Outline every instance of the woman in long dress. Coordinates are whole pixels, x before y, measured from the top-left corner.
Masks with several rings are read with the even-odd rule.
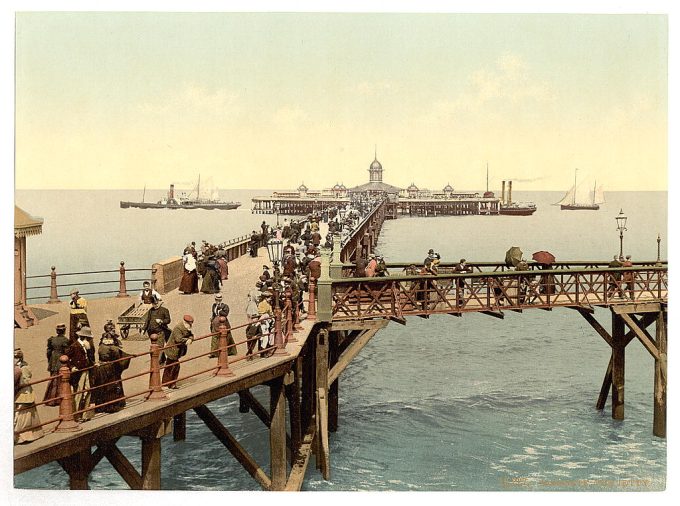
[[[205,274],[203,274],[203,278],[200,292],[211,294],[220,292],[219,285],[220,281],[219,276],[216,269],[216,265],[214,259],[210,256],[205,262]]]
[[[179,287],[179,291],[188,294],[198,293],[198,278],[196,262],[190,248],[185,248],[183,256],[184,272]]]
[[[262,290],[263,284],[261,281],[257,281],[255,287],[248,293],[247,300],[247,304],[245,310],[247,316],[252,319],[253,318],[259,317],[258,304],[262,295],[261,288]]]
[[[95,371],[93,384],[97,387],[92,391],[92,400],[96,406],[95,411],[111,413],[116,412],[124,408],[126,404],[121,376],[123,371],[129,367],[130,355],[124,352],[115,338],[115,334],[107,332],[103,335],[98,348],[99,364]],[[109,404],[110,401],[116,401]]]
[[[27,362],[24,359],[23,352],[19,349],[15,349],[14,353],[15,385],[15,389],[14,438],[14,444],[19,444],[28,443],[43,437],[44,433],[41,424],[35,405],[35,396],[33,389],[30,385],[32,374]]]
[[[229,356],[237,355],[237,351],[231,331],[231,326],[228,317],[228,308],[220,310],[217,316],[211,321],[211,333],[219,332],[220,323],[219,321],[219,317],[224,317],[226,321],[225,323],[228,329],[227,336],[227,351]],[[218,357],[219,339],[219,335],[214,335],[211,339],[211,352],[209,356],[211,358]]]

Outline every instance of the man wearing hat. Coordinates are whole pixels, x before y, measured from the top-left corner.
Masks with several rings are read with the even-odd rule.
[[[87,301],[82,297],[80,297],[78,289],[73,289],[70,293],[71,299],[69,303],[70,311],[70,321],[69,336],[71,343],[75,342],[77,340],[76,333],[79,327],[89,326],[89,321],[87,317]]]
[[[69,366],[71,369],[71,385],[74,390],[74,411],[82,411],[74,414],[74,419],[84,421],[90,420],[94,415],[94,411],[90,409],[91,392],[84,390],[89,390],[91,383],[90,381],[91,367],[95,365],[95,353],[92,333],[89,326],[83,326],[77,333],[77,340],[68,347],[66,354],[69,358]]]
[[[162,384],[172,389],[178,388],[176,384],[180,369],[179,359],[187,353],[187,347],[189,341],[193,342],[193,338],[192,327],[194,319],[191,315],[185,314],[181,322],[174,327],[167,342],[167,347],[165,351],[167,362],[163,373]]]
[[[210,320],[211,324],[214,319],[218,316],[220,311],[224,311],[228,314],[230,310],[229,306],[223,302],[223,298],[222,294],[215,294],[215,302],[212,304]]]
[[[160,347],[164,346],[170,334],[169,325],[171,321],[169,310],[162,306],[163,302],[161,296],[159,295],[153,298],[153,306],[148,312],[144,325],[142,328],[142,333],[146,333],[149,337],[152,334],[157,334],[158,338],[157,342]]]
[[[473,271],[466,263],[466,259],[462,258],[457,265],[454,266],[454,273],[468,273]],[[458,290],[458,300],[459,306],[463,304],[465,280],[461,278],[457,280]]]
[[[267,265],[263,265],[263,271],[260,277],[260,279],[264,282],[269,279],[270,279],[271,275],[270,276],[269,268]],[[265,277],[264,278],[264,279],[261,278]]]
[[[140,304],[153,304],[153,297],[160,297],[157,291],[153,290],[149,281],[143,281],[143,289],[140,293],[139,298]]]
[[[58,375],[61,367],[60,357],[65,354],[70,344],[69,338],[65,335],[66,329],[66,325],[60,324],[56,326],[56,336],[48,337],[46,354],[48,362],[47,370],[50,376]],[[57,377],[50,380],[43,399],[48,406],[58,406],[60,402],[58,398],[60,394],[60,386],[61,378]]]

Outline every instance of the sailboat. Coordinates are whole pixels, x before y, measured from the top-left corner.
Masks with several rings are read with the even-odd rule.
[[[575,168],[574,185],[567,191],[562,199],[553,205],[560,205],[561,210],[599,210],[599,204],[605,203],[604,195],[602,185],[598,187],[595,181],[593,189],[590,193],[588,202],[581,201],[577,203],[577,191],[578,187],[577,182],[577,173],[578,169]]]

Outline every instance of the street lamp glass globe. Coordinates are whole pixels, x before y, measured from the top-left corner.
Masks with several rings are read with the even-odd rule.
[[[626,230],[626,228],[627,216],[623,213],[622,209],[621,209],[619,214],[615,217],[617,224],[617,230],[621,231]]]
[[[281,240],[275,239],[271,239],[267,244],[267,250],[270,260],[273,264],[277,264],[281,260],[282,254],[283,244]]]

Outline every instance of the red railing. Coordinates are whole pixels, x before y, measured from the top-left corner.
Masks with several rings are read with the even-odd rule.
[[[160,379],[161,371],[167,368],[168,364],[160,366],[160,353],[180,345],[175,344],[158,347],[156,334],[150,336],[151,342],[150,351],[126,356],[105,364],[113,364],[127,360],[132,361],[146,356],[150,357],[149,368],[133,374],[123,374],[120,379],[74,391],[70,384],[72,372],[69,366],[69,359],[65,354],[60,358],[62,365],[59,374],[43,378],[20,385],[23,387],[32,386],[57,379],[60,381],[60,394],[56,397],[15,409],[19,411],[29,410],[55,400],[59,400],[59,416],[22,430],[28,431],[56,424],[56,432],[79,430],[78,415],[125,400],[145,396],[147,401],[163,400],[168,399]],[[218,352],[217,364],[176,378],[173,382],[182,381],[209,373],[224,377],[234,376],[229,365],[248,359],[249,355],[235,356],[230,359],[228,352],[232,348],[259,340],[262,335],[243,339],[228,345],[228,333],[250,326],[251,322],[233,327],[226,326],[226,318],[220,317],[221,321],[217,332],[193,338],[193,342],[218,335],[218,349],[181,359],[177,363],[184,364],[204,358],[208,355]],[[275,320],[276,335],[274,344],[258,351],[253,351],[252,355],[269,356],[272,351],[280,355],[287,355],[285,348],[288,341],[284,336],[289,337],[295,331],[292,301],[289,294],[283,298],[283,311],[275,311],[275,316],[261,319],[257,323]],[[99,404],[91,404],[84,409],[76,410],[73,401],[75,396],[92,392],[119,383],[129,385],[131,380],[149,375],[149,387]],[[101,366],[97,364],[74,372],[83,373]],[[262,334],[268,336],[271,332]]]
[[[525,271],[485,272],[458,274],[395,276],[364,278],[344,278],[332,280],[332,319],[336,320],[445,313],[480,312],[574,306],[603,306],[633,302],[667,302],[667,266],[642,266],[618,269],[560,269]]]

